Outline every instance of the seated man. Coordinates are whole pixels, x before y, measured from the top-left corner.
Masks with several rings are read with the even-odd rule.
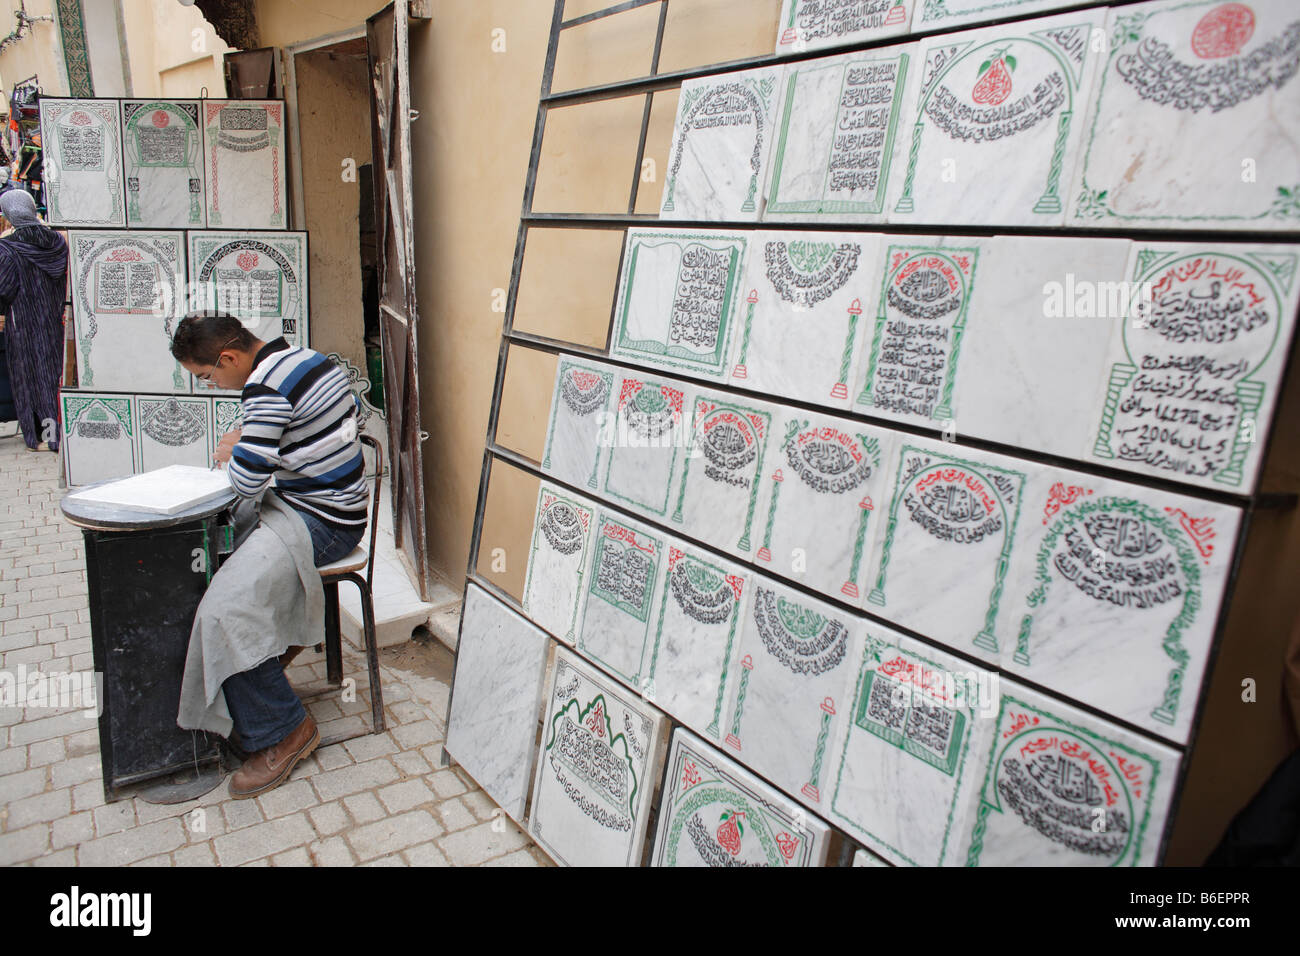
[[[216,312],[192,313],[179,322],[170,351],[198,380],[226,389],[242,389],[243,426],[221,437],[213,458],[228,465],[231,486],[243,500],[236,511],[249,515],[254,499],[260,499],[259,539],[244,538],[210,584],[196,616],[182,692],[181,725],[224,732],[232,720],[242,748],[251,755],[230,780],[230,794],[236,798],[254,797],[279,785],[320,743],[317,728],[285,677],[280,655],[293,644],[318,643],[307,626],[322,621],[319,577],[302,553],[309,549],[316,568],[347,555],[363,536],[369,513],[364,461],[357,435],[358,406],[346,374],[320,353],[276,339],[270,343],[257,340],[236,317]],[[206,688],[201,705],[187,705],[187,694]],[[227,718],[215,702],[217,680],[224,694]],[[284,556],[298,544],[298,568]],[[300,517],[306,531],[282,517],[285,513]],[[258,602],[285,606],[257,608]]]

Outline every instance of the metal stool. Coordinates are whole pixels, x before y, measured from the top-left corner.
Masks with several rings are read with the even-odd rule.
[[[303,699],[312,699],[335,691],[342,683],[342,657],[338,585],[341,581],[350,581],[356,585],[360,595],[363,618],[363,629],[369,676],[372,710],[371,733],[383,733],[386,728],[379,670],[374,615],[372,585],[383,469],[383,453],[379,442],[369,435],[360,435],[359,440],[373,448],[375,455],[375,474],[368,549],[363,549],[360,545],[347,555],[318,569],[321,576],[325,602],[325,637],[324,646],[327,670],[326,687],[308,690],[300,695]],[[321,741],[320,747],[365,735],[366,730],[349,734],[332,736]]]

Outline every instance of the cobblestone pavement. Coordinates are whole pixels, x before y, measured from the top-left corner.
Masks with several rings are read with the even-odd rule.
[[[260,798],[235,801],[228,797],[225,782],[196,802],[155,806],[135,797],[104,803],[97,724],[79,710],[0,706],[0,865],[273,866],[316,865],[547,865],[547,859],[462,770],[440,766],[448,685],[437,679],[383,665],[381,672],[389,731],[322,748],[296,768],[290,780]],[[0,439],[0,672],[90,672],[93,668],[82,533],[60,518],[57,455],[28,452],[19,437]],[[308,704],[324,736],[368,725],[370,709],[363,657],[344,642],[344,674],[358,679],[355,701],[343,701],[336,692]],[[288,672],[296,688],[324,679],[324,657],[309,648]]]

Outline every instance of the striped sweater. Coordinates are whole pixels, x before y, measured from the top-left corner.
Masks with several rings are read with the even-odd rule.
[[[367,523],[368,492],[364,480],[364,461],[357,435],[358,405],[346,374],[322,354],[303,347],[292,347],[281,337],[265,345],[254,358],[254,367],[242,391],[243,422],[241,440],[234,446],[229,466],[230,483],[239,495],[252,498],[272,483],[289,505],[312,513],[330,525],[355,527]]]

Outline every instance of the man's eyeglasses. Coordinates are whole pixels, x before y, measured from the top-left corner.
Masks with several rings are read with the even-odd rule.
[[[221,352],[239,338],[235,337],[230,340],[219,349],[217,359],[210,366],[207,372],[195,376],[198,380],[206,384],[212,384],[211,376],[218,364],[221,356]]]

